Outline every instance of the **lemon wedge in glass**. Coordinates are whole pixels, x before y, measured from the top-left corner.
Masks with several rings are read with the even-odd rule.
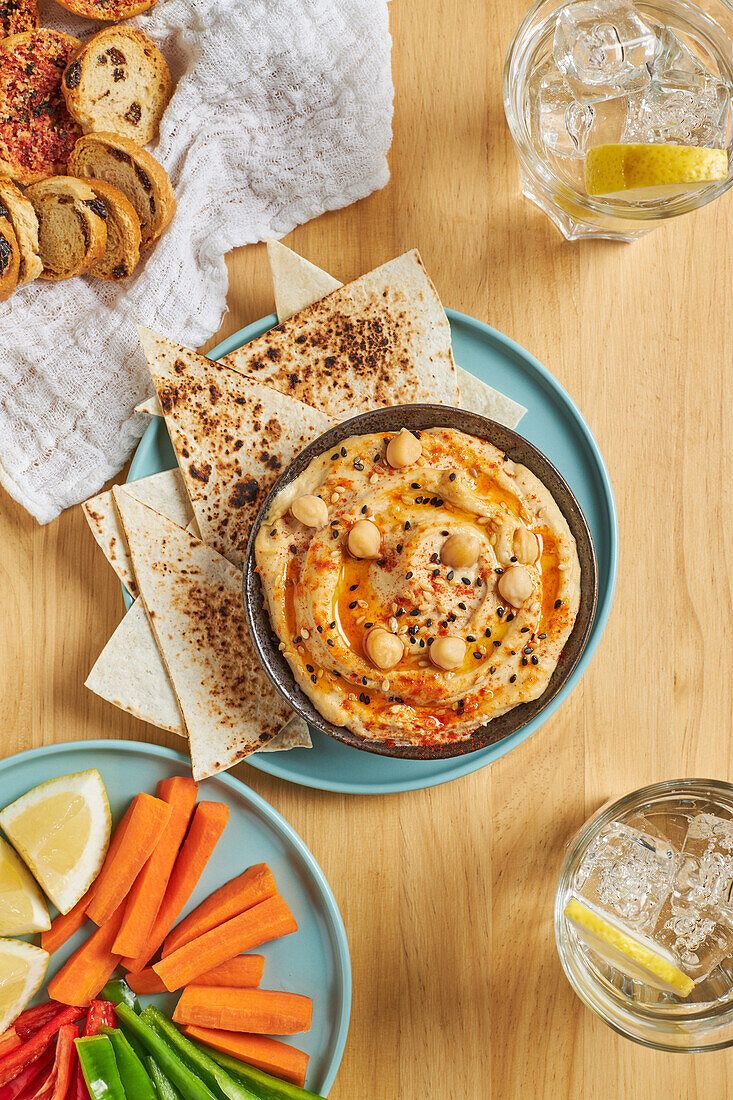
[[[0,825],[46,894],[63,914],[68,912],[84,894],[101,869],[109,842],[111,817],[105,788],[98,770],[90,770],[54,779],[33,789],[0,812]]]
[[[709,183],[726,180],[728,172],[728,152],[724,149],[665,144],[608,144],[590,148],[585,157],[585,179],[587,193],[592,196],[603,196],[630,199],[654,200],[674,196],[686,190],[695,189]]]
[[[611,966],[646,985],[687,997],[694,987],[694,981],[676,966],[672,956],[646,937],[631,936],[629,932],[582,905],[577,899],[572,898],[565,907],[564,915],[573,925],[579,937]]]
[[[43,931],[51,928],[47,906],[39,887],[24,864],[13,849],[0,837],[0,936],[19,935]]]
[[[4,1032],[26,1006],[41,986],[44,978],[49,958],[48,952],[23,941],[11,939],[0,939],[0,1035]]]

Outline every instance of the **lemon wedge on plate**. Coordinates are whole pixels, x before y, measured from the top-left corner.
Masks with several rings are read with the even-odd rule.
[[[579,937],[599,955],[613,967],[646,985],[687,997],[694,987],[694,981],[676,966],[671,955],[645,937],[631,936],[627,931],[584,906],[573,897],[565,907],[564,915],[573,925]]]
[[[4,1032],[26,1006],[41,986],[44,978],[49,958],[48,952],[23,941],[11,939],[0,939],[0,1034]]]
[[[39,887],[24,864],[13,849],[0,837],[0,936],[19,935],[43,931],[51,928],[47,906]]]
[[[105,787],[98,771],[90,770],[54,779],[33,789],[0,812],[0,825],[47,895],[62,913],[68,912],[84,894],[101,869],[109,842],[111,818]]]
[[[585,155],[585,175],[586,189],[589,195],[648,200],[662,199],[711,183],[725,180],[728,173],[728,153],[725,149],[663,144],[609,144],[592,147]]]

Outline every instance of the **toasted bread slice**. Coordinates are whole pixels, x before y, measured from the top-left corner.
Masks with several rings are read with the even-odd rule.
[[[87,272],[91,275],[111,281],[119,281],[129,276],[139,262],[141,237],[140,222],[132,205],[123,193],[117,188],[104,181],[91,178],[85,180],[100,200],[104,203],[107,214],[106,222],[107,232],[106,248],[102,260]]]
[[[17,240],[8,215],[7,209],[0,202],[0,301],[6,301],[14,292],[18,284],[18,278],[20,259],[20,251]]]
[[[69,61],[80,45],[78,40],[62,33],[43,28],[11,36],[0,42],[0,174],[8,176],[25,185],[64,171],[68,157],[82,128],[69,115],[61,90],[61,77]]]
[[[39,16],[37,0],[0,0],[0,38],[3,38],[39,28]]]
[[[18,281],[19,285],[27,284],[40,275],[43,267],[39,254],[38,233],[38,220],[32,204],[12,181],[6,178],[0,178],[0,207],[4,207],[7,212],[5,216],[9,219],[19,245],[19,266]]]
[[[107,235],[105,206],[86,182],[68,176],[57,176],[32,185],[24,192],[33,205],[39,222],[39,240],[40,254],[44,269],[40,277],[51,280],[63,280],[84,273],[99,263],[104,255]]]
[[[72,12],[85,18],[109,22],[116,22],[120,20],[130,18],[147,10],[154,6],[157,0],[59,0],[63,7]]]
[[[91,38],[67,67],[61,85],[69,112],[80,124],[85,132],[112,132],[124,136],[144,146],[157,135],[160,120],[171,97],[173,86],[171,75],[164,57],[152,41],[141,31],[124,25],[104,29]]]
[[[69,171],[78,177],[91,177],[110,183],[124,193],[137,213],[141,228],[141,246],[143,250],[149,247],[159,236],[172,219],[176,210],[176,202],[172,187],[164,169],[148,152],[129,139],[107,132],[83,135],[78,139],[69,159]]]

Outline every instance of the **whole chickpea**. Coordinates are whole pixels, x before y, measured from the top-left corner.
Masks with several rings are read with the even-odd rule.
[[[307,494],[294,499],[289,510],[295,519],[307,527],[318,528],[326,525],[328,521],[328,507],[323,499],[315,495]]]
[[[349,532],[347,543],[350,553],[355,557],[361,559],[371,559],[379,557],[381,549],[381,532],[375,524],[368,520],[359,520],[352,527]]]
[[[436,637],[429,651],[432,663],[443,670],[452,670],[460,667],[464,661],[467,647],[465,641],[461,638],[453,636]]]
[[[422,453],[422,445],[415,435],[406,428],[402,428],[398,434],[391,439],[387,447],[386,456],[388,464],[394,468],[402,468],[413,464],[418,461]]]

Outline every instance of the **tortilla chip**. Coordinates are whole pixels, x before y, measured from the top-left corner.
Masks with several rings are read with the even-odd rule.
[[[88,523],[97,542],[117,575],[132,597],[137,598],[138,590],[124,532],[119,522],[111,491],[105,491],[81,504]],[[179,526],[185,527],[193,520],[193,512],[180,471],[176,469],[149,476],[119,487],[121,491],[128,493],[170,519]]]
[[[317,267],[277,241],[267,240],[267,254],[271,272],[277,313],[280,323],[336,290],[340,289],[343,285],[326,272]]]
[[[267,679],[257,659],[247,631],[241,590],[242,578],[240,571],[215,551],[179,527],[116,487],[113,491],[127,538],[139,588],[187,728],[194,779],[199,780],[227,769],[271,740],[289,719],[291,713]]]
[[[238,565],[243,562],[251,527],[265,496],[282,471],[306,445],[333,425],[333,420],[321,412],[179,345],[140,327],[140,337],[165,414],[165,420],[204,542]]]
[[[436,291],[427,274],[417,251],[411,251],[321,299],[220,361],[234,369],[341,420],[374,408],[414,402],[436,403],[455,406],[458,400],[456,373],[450,346],[450,327]]]
[[[167,670],[161,656],[142,600],[138,599],[128,611],[98,658],[85,683],[86,687],[105,700],[146,723],[186,738],[187,732]],[[264,752],[313,747],[306,721],[294,714],[270,741],[257,751]]]
[[[278,243],[276,250],[270,248],[272,242],[268,242],[268,257],[270,264],[277,311],[279,321],[283,321],[296,311],[290,306],[300,302],[297,308],[302,309],[320,300],[325,295],[342,286],[328,274],[282,244]],[[514,430],[527,410],[523,407],[457,365],[457,379],[460,396],[459,403],[461,408],[479,413]],[[280,302],[285,306],[281,312]]]
[[[107,701],[145,722],[183,737],[187,736],[185,725],[164,663],[160,655],[142,600],[137,599],[122,620],[100,655],[85,682],[85,686]]]

